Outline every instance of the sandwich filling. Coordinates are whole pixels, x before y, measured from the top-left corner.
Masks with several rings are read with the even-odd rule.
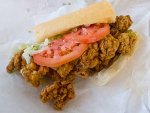
[[[65,34],[59,39],[53,41],[49,43],[46,47],[42,48],[42,52],[41,50],[39,50],[40,52],[33,55],[33,59],[36,64],[43,66],[54,68],[56,67],[56,68],[62,65],[70,62],[80,57],[83,53],[88,47],[89,44],[96,42],[106,37],[110,32],[110,28],[108,24],[102,24],[98,25],[94,24],[89,26],[88,27],[82,26],[79,27],[66,34]]]
[[[126,16],[116,16],[116,23],[106,24],[94,24],[87,26],[80,26],[63,35],[59,35],[58,39],[51,41],[46,40],[42,45],[33,45],[15,54],[12,58],[7,67],[7,72],[11,73],[15,70],[20,71],[25,80],[32,84],[33,86],[38,87],[43,79],[49,79],[54,82],[47,86],[41,91],[40,97],[43,103],[52,100],[56,109],[62,109],[67,101],[75,97],[74,85],[73,84],[76,77],[79,76],[83,78],[87,78],[88,76],[92,76],[92,73],[98,72],[103,69],[108,68],[114,62],[122,55],[131,55],[135,46],[137,40],[137,36],[135,32],[131,29],[129,29],[132,23],[130,16]],[[27,56],[31,58],[30,61],[27,61]],[[29,50],[33,50],[30,53]]]

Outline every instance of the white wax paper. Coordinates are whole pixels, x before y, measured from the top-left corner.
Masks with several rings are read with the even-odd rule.
[[[38,88],[33,88],[30,84],[26,83],[22,77],[17,73],[12,74],[8,74],[5,70],[5,68],[10,59],[13,52],[13,48],[22,43],[30,43],[34,41],[33,37],[33,33],[30,32],[30,30],[34,25],[49,19],[65,13],[69,11],[83,7],[88,4],[96,1],[93,0],[59,0],[55,1],[51,0],[0,0],[0,26],[0,62],[1,66],[0,73],[0,113],[150,113],[150,48],[150,0],[110,0],[116,10],[118,15],[122,14],[123,15],[130,14],[134,22],[132,28],[140,34],[141,38],[139,45],[135,53],[126,64],[122,70],[118,73],[116,77],[111,80],[108,84],[104,86],[100,86],[94,83],[89,79],[84,80],[80,79],[76,81],[75,87],[76,91],[76,98],[67,103],[63,111],[58,111],[54,110],[50,103],[44,104],[40,101],[39,96],[40,91],[42,87]],[[55,10],[57,13],[50,13]],[[63,7],[59,8],[63,3]],[[64,4],[70,4],[67,6]]]

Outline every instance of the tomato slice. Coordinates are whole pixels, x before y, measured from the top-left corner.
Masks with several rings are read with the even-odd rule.
[[[93,43],[98,41],[106,37],[110,32],[110,28],[109,24],[102,24],[100,25],[92,25],[87,28],[81,28],[80,31],[81,33],[77,36],[77,40],[81,43]]]
[[[34,54],[33,57],[35,63],[42,66],[46,66],[49,67],[54,68],[67,63],[80,57],[87,48],[89,46],[86,44],[77,43],[76,41],[71,40],[71,39],[67,41],[64,39],[59,39],[61,40],[57,40],[53,42],[49,45],[48,50],[47,48],[41,52],[37,54]]]
[[[38,53],[33,55],[34,62],[39,65],[44,66],[50,67],[52,68],[57,67],[61,65],[65,64],[80,57],[87,48],[89,43],[93,43],[102,39],[107,35],[110,33],[110,28],[108,24],[101,24],[99,25],[91,25],[87,27],[82,27],[75,29],[77,30],[70,33],[66,34],[60,39],[58,39],[52,42],[46,47],[42,49],[43,50]]]

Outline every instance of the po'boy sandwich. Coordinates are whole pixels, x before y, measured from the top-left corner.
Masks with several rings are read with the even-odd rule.
[[[137,40],[137,35],[130,27],[133,23],[129,15],[123,16],[116,16],[116,15],[110,3],[104,1],[97,3],[93,4],[87,7],[71,13],[56,18],[47,22],[38,25],[34,27],[35,35],[35,43],[26,47],[14,54],[7,67],[7,72],[11,73],[15,71],[19,71],[26,81],[37,87],[41,84],[43,79],[47,79],[51,81],[41,92],[40,95],[41,101],[45,103],[51,100],[54,104],[54,108],[59,110],[63,108],[67,101],[75,97],[74,82],[77,77],[86,78],[93,75],[94,73],[99,72],[104,69],[109,69],[112,64],[117,61],[119,57],[126,56],[131,56],[135,47]]]

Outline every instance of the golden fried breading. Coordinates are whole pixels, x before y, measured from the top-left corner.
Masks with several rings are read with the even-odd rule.
[[[63,108],[67,101],[73,98],[74,98],[75,94],[74,89],[73,82],[65,81],[66,80],[62,81],[59,81],[55,82],[51,85],[46,86],[41,92],[40,97],[42,102],[45,102],[43,103],[50,101],[51,99],[54,103],[54,108],[58,110],[61,110]]]
[[[8,73],[12,73],[13,72],[15,67],[14,64],[14,57],[12,57],[12,58],[6,68],[6,69]]]
[[[63,80],[70,81],[74,81],[76,77],[76,75],[73,70],[68,74],[67,75],[65,78],[63,78],[54,70],[50,70],[48,74],[47,74],[50,78],[52,81],[58,81]]]
[[[110,30],[110,34],[114,37],[116,38],[120,33],[118,29],[116,28],[111,27]]]
[[[94,71],[98,72],[105,68],[101,62],[100,64],[96,65],[97,66],[93,68],[92,71],[93,71],[96,72]]]
[[[77,64],[78,60],[79,59],[77,59],[73,61],[60,66],[56,69],[57,73],[62,77],[60,78],[66,78],[66,77],[71,71],[72,69],[73,71],[74,66]]]
[[[55,70],[51,70],[47,75],[49,76],[52,81],[57,81],[61,79],[61,77]]]
[[[135,46],[137,39],[137,38],[136,34],[132,31],[131,30],[129,31],[125,32],[127,33],[122,33],[117,37],[120,43],[119,47],[118,52],[124,55],[130,55],[132,52]]]
[[[99,62],[98,56],[99,54],[98,50],[99,51],[98,43],[96,42],[94,43],[89,45],[88,49],[84,52],[80,58],[80,63],[79,64],[80,66],[79,67],[84,69],[91,68],[95,67]]]
[[[76,71],[75,70],[75,74],[82,78],[86,78],[89,77],[90,73],[91,75],[91,71],[88,67],[87,69],[80,69]]]
[[[37,65],[32,61],[30,63],[26,65],[26,68],[29,70],[33,71],[34,70],[38,70],[39,66]]]
[[[133,23],[129,15],[124,16],[120,15],[122,16],[117,16],[116,18],[116,22],[112,24],[111,24],[113,28],[115,28],[120,31],[123,32],[129,29],[129,28],[132,24]]]
[[[75,67],[73,71],[73,74],[77,75],[75,76],[80,76],[82,78],[87,78],[91,73],[91,69],[93,68],[100,63],[99,54],[99,47],[98,42],[94,42],[96,43],[89,44],[89,47],[88,48],[82,55],[79,59],[79,61],[77,65]]]
[[[40,84],[40,80],[49,72],[49,68],[47,67],[40,66],[36,65],[33,61],[31,62],[29,63],[31,64],[27,64],[22,70],[21,68],[21,73],[25,79],[27,81],[33,85],[33,86],[38,87]]]
[[[19,70],[26,65],[26,61],[22,58],[23,51],[21,51],[17,53],[13,56],[8,65],[6,68],[6,69],[8,73],[12,73],[14,70],[15,68],[17,71],[21,71]]]
[[[105,61],[109,60],[114,57],[119,46],[119,42],[118,39],[114,38],[112,35],[108,35],[107,37],[102,40],[101,41],[99,45],[100,51],[100,57],[101,61]]]
[[[14,60],[14,65],[16,70],[20,70],[21,68],[22,55],[23,51],[20,52],[16,54],[15,53]]]

